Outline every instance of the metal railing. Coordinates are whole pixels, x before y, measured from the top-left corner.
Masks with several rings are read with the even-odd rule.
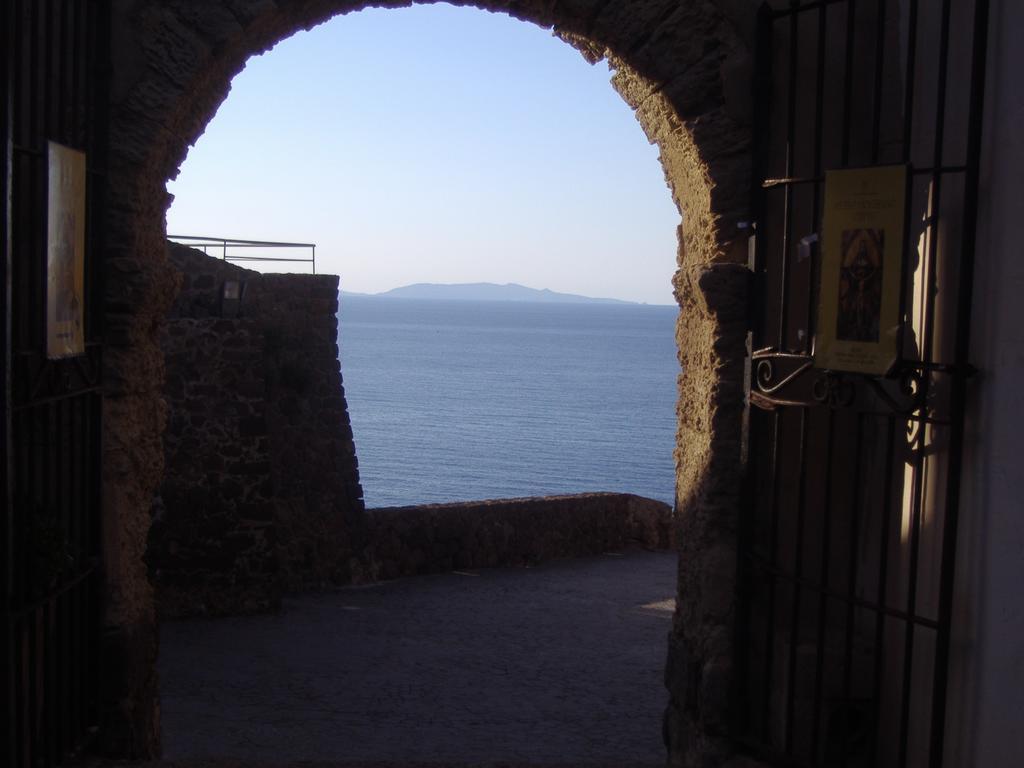
[[[316,275],[315,244],[307,243],[264,241],[201,236],[190,236],[168,235],[169,240],[201,250],[208,255],[219,255],[224,261],[243,262],[278,262],[307,263],[311,265],[312,273]],[[231,252],[236,249],[265,249],[270,250],[291,249],[308,250],[310,255],[298,257],[264,256],[257,253],[238,254]],[[210,254],[210,249],[214,249],[214,253]]]

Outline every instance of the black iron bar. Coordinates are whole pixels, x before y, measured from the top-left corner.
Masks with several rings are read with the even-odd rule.
[[[56,641],[55,600],[51,596],[41,610],[42,630],[42,646],[40,650],[42,666],[42,686],[41,690],[42,704],[43,731],[41,735],[45,764],[49,768],[56,762],[59,748],[59,734],[57,728],[58,719],[56,709],[56,697],[58,688],[56,662]]]
[[[831,553],[830,541],[832,532],[833,472],[835,425],[835,410],[830,408],[827,417],[827,433],[826,452],[824,461],[825,475],[825,486],[821,541],[821,554],[819,575],[818,616],[816,631],[816,648],[813,715],[814,721],[812,727],[812,762],[816,763],[820,741],[820,726],[822,718],[822,702],[825,667],[825,645],[827,630],[827,619]]]
[[[778,350],[783,351],[788,350],[788,288],[790,251],[792,242],[794,197],[792,187],[786,187],[784,210],[784,226],[779,275],[780,294],[779,299],[780,313],[778,339]],[[790,20],[790,52],[788,66],[787,121],[786,144],[786,177],[793,177],[795,164],[795,152],[796,110],[799,40],[799,18],[794,14]],[[792,7],[800,7],[800,0],[793,0]]]
[[[902,152],[902,161],[909,166],[912,160],[912,149],[915,85],[918,14],[918,0],[908,0],[908,13],[907,50],[903,82],[904,86]],[[898,340],[898,357],[902,360],[907,359],[906,344],[910,328],[907,305],[907,293],[910,287],[910,245],[912,241],[912,214],[914,198],[913,173],[908,174],[904,217],[903,240],[901,247],[901,270],[899,300],[899,317],[903,327]]]
[[[58,650],[57,657],[57,681],[55,707],[59,707],[57,726],[58,755],[65,754],[71,737],[69,709],[72,705],[70,693],[70,678],[73,666],[67,595],[55,597],[56,619],[57,624],[55,635]],[[77,555],[73,534],[74,502],[71,492],[73,455],[74,449],[71,410],[76,404],[76,400],[65,400],[55,404],[58,414],[59,433],[58,438],[58,447],[60,458],[60,485],[58,495],[61,509],[62,531],[73,564]]]
[[[813,177],[822,178],[824,171],[823,146],[824,140],[824,107],[827,29],[827,5],[819,7],[817,35],[818,39],[815,98],[814,144]],[[817,294],[817,259],[811,258],[808,265],[808,275],[804,347],[805,354],[810,355],[812,351],[817,309],[815,298]],[[821,232],[821,183],[814,183],[811,216],[811,231]]]
[[[863,598],[855,597],[851,600],[846,593],[838,590],[822,588],[818,582],[811,578],[802,576],[798,577],[787,571],[778,567],[772,568],[761,558],[756,555],[747,554],[746,557],[754,562],[756,568],[778,580],[797,585],[814,594],[825,593],[829,598],[845,605],[851,604],[858,607],[896,619],[913,623],[925,629],[937,630],[939,626],[938,621],[919,615],[911,616],[902,610],[890,607],[885,604]]]
[[[785,751],[791,753],[793,748],[797,649],[799,643],[803,572],[803,551],[806,505],[807,466],[806,455],[806,445],[808,438],[809,409],[805,407],[800,409],[800,438],[797,451],[799,471],[798,480],[798,495],[796,515],[796,532],[792,598],[793,602],[790,627],[790,639],[786,710],[785,735],[784,743]]]
[[[46,254],[41,250],[39,232],[44,230],[40,223],[41,215],[46,209],[47,202],[44,181],[45,168],[31,162],[25,170],[28,177],[25,182],[31,201],[21,221],[21,242],[15,242],[16,253],[14,258],[24,272],[26,283],[23,287],[25,291],[19,313],[24,335],[23,340],[34,346],[44,341],[40,323],[27,316],[27,306],[45,306],[45,285],[42,281],[41,266]],[[46,47],[42,38],[44,3],[32,3],[32,20],[28,35],[30,42],[32,83],[28,91],[22,94],[22,107],[32,115],[27,138],[45,153],[46,145],[41,137],[45,135]],[[45,154],[41,158],[45,164]]]
[[[910,528],[907,591],[907,615],[916,616],[917,569],[919,557],[923,485],[925,442],[927,429],[926,425],[920,425],[913,448],[915,452],[914,471],[910,501]],[[905,629],[903,655],[901,706],[899,723],[898,764],[902,766],[907,764],[912,679],[913,675],[914,622],[908,622]]]
[[[82,654],[87,662],[85,668],[90,676],[87,688],[90,699],[89,718],[85,725],[92,727],[98,724],[100,715],[99,700],[100,683],[104,672],[100,650],[102,628],[100,611],[103,604],[101,593],[102,582],[97,571],[87,583],[91,599],[86,617],[89,622],[86,634],[90,643],[87,653]],[[102,484],[101,480],[102,466],[101,462],[103,423],[102,398],[98,395],[91,395],[92,407],[87,412],[92,423],[90,449],[87,455],[91,465],[87,476],[91,486],[89,497],[91,511],[92,544],[90,551],[96,554],[97,560],[102,561]]]
[[[881,143],[881,128],[883,97],[886,33],[887,0],[877,0],[876,9],[877,16],[875,33],[876,38],[872,128],[871,151],[871,161],[873,165],[880,163]]]
[[[849,559],[847,573],[847,602],[845,644],[844,648],[842,708],[843,706],[841,768],[848,766],[849,741],[849,705],[851,700],[852,684],[853,639],[856,627],[856,607],[854,601],[856,597],[858,575],[859,577],[858,559],[862,481],[862,467],[864,420],[863,414],[857,414],[856,421],[854,450],[855,454],[853,477],[854,486],[850,512],[850,525],[848,535],[849,549]]]
[[[959,521],[964,423],[967,400],[967,379],[961,375],[953,378],[950,406],[952,420],[947,471],[946,504],[943,531],[939,601],[939,630],[936,641],[931,726],[930,764],[932,768],[941,768],[943,761],[949,654],[956,567],[956,548]],[[970,117],[967,140],[967,162],[969,169],[966,181],[962,224],[963,234],[959,272],[954,360],[961,369],[969,364],[976,231],[978,220],[978,197],[985,83],[989,5],[988,0],[976,0],[973,33],[970,96]]]
[[[905,90],[904,96],[903,159],[905,163],[911,163],[913,158],[911,152],[913,133],[914,118],[916,59],[919,5],[918,0],[908,0],[907,9],[908,14],[907,29],[906,59],[903,83]]]
[[[15,635],[15,650],[14,709],[15,721],[12,728],[15,732],[14,765],[19,766],[26,766],[28,757],[26,754],[28,739],[29,673],[29,654],[28,647],[29,627],[27,621],[23,621],[21,626],[14,624],[12,630]]]
[[[40,456],[40,472],[37,485],[32,489],[31,498],[36,518],[42,517],[47,525],[56,525],[57,519],[58,482],[56,462],[58,458],[55,444],[57,432],[56,413],[57,402],[49,402],[34,410],[42,423],[42,440],[39,446]],[[41,589],[43,585],[36,585],[36,589]]]
[[[70,732],[76,743],[80,741],[83,728],[83,687],[82,683],[88,663],[79,663],[83,660],[88,661],[88,656],[84,654],[82,623],[84,618],[83,603],[84,594],[80,583],[73,592],[73,597],[70,601],[70,635],[73,653],[71,675]]]
[[[938,234],[937,219],[941,208],[943,175],[937,172],[932,177],[929,201],[929,218],[928,247],[925,280],[922,359],[929,361],[933,360],[935,337],[935,296],[937,292],[938,258]],[[928,431],[927,426],[921,424],[915,459],[911,543],[907,605],[907,613],[916,613],[921,519],[924,507],[924,472],[926,464],[925,450]],[[942,167],[948,76],[951,0],[943,0],[939,43],[935,133],[933,151],[933,167]],[[906,764],[909,734],[914,638],[914,625],[909,623],[905,639],[902,711],[900,721],[900,763]],[[925,376],[922,382],[922,402],[927,404],[931,377]]]
[[[101,527],[99,511],[101,507],[100,459],[101,451],[101,411],[99,405],[101,401],[98,393],[90,396],[89,407],[84,410],[89,450],[86,455],[87,470],[85,474],[86,493],[84,497],[90,510],[86,544],[88,553],[98,553],[101,540]]]
[[[821,546],[821,561],[819,573],[820,590],[818,602],[818,618],[816,631],[813,721],[811,728],[811,761],[816,764],[819,746],[824,669],[824,648],[826,635],[827,599],[832,506],[832,465],[834,448],[835,412],[830,407],[826,420],[825,490]],[[818,47],[815,97],[814,177],[821,178],[824,172],[823,139],[827,27],[827,4],[818,9]],[[815,263],[813,259],[808,270],[806,344],[806,350],[810,354],[815,323]],[[815,183],[813,190],[811,227],[816,231],[821,232],[821,183]],[[849,81],[851,59],[848,49],[846,63],[846,80]],[[845,146],[848,140],[848,127],[844,127],[844,148],[843,165],[846,163]],[[844,109],[848,112],[849,102],[844,100]]]
[[[772,416],[773,429],[772,433],[771,470],[769,549],[767,555],[771,570],[766,580],[768,592],[767,599],[765,633],[766,637],[765,678],[761,705],[764,727],[765,742],[770,741],[771,685],[773,674],[773,666],[775,635],[775,617],[777,581],[774,574],[778,549],[780,474],[779,455],[781,415],[777,410]]]
[[[86,16],[83,23],[83,31],[85,51],[83,60],[87,65],[80,68],[86,73],[84,94],[85,120],[85,133],[83,140],[90,154],[87,164],[88,167],[95,167],[99,146],[99,137],[103,135],[105,126],[101,126],[96,108],[102,101],[98,85],[105,75],[100,69],[107,64],[98,61],[97,31],[98,15],[97,6],[90,2],[86,7]],[[95,200],[91,203],[87,199],[87,205],[92,205],[95,209]],[[104,3],[102,7],[107,7],[110,3]]]
[[[843,94],[843,126],[841,144],[841,165],[846,168],[850,162],[850,151],[852,127],[852,119],[851,121],[854,69],[855,60],[854,56],[856,24],[856,0],[848,0],[847,9],[844,71]]]
[[[76,144],[84,148],[91,154],[91,148],[87,142],[87,131],[83,128],[89,116],[83,100],[84,89],[84,79],[87,74],[87,67],[75,66],[73,62],[83,61],[84,47],[84,27],[83,20],[86,10],[84,2],[74,2],[72,6],[72,15],[71,23],[73,43],[70,54],[71,59],[70,84],[70,101],[73,106],[72,131]]]
[[[81,585],[75,587],[74,598],[70,600],[71,610],[71,639],[74,655],[71,691],[72,705],[71,733],[77,741],[82,731],[82,683],[84,668],[88,666],[88,657],[83,655],[83,643],[82,622],[84,618]],[[85,476],[84,465],[88,453],[80,448],[75,458],[71,491],[75,500],[75,528],[73,532],[76,549],[76,564],[82,562],[89,552],[86,542],[88,516],[92,510],[85,493]],[[85,411],[89,406],[89,397],[85,395],[72,413],[75,426],[71,438],[74,446],[88,446],[87,439],[89,434],[85,430]]]
[[[765,195],[761,188],[771,147],[770,111],[773,80],[774,20],[771,7],[764,1],[759,8],[757,17],[756,66],[753,99],[756,113],[763,121],[764,128],[756,133],[752,183],[752,213],[757,225],[755,232],[753,270],[757,283],[751,310],[751,345],[756,348],[764,341],[766,323],[764,289],[766,285],[766,252],[770,234],[765,208]],[[764,743],[770,742],[771,696],[775,635],[776,581],[769,575],[765,580],[767,588],[764,630],[765,650],[764,677],[760,693],[761,739]],[[771,417],[770,484],[768,501],[769,533],[767,559],[774,566],[777,558],[779,515],[779,475],[780,415],[777,410]],[[751,616],[753,582],[748,568],[744,591],[746,598],[744,616]],[[749,662],[745,652],[741,657],[747,688],[751,696]],[[759,430],[752,413],[748,418],[752,437]],[[748,483],[753,478],[754,468],[752,462],[747,468]],[[754,510],[754,501],[751,496],[748,508]],[[751,549],[749,544],[740,551]]]
[[[43,132],[39,138],[45,143],[46,139],[53,137],[57,121],[58,104],[60,95],[58,91],[58,74],[60,66],[61,52],[55,28],[54,10],[52,0],[44,0],[38,4],[44,9],[45,22],[42,34],[45,66],[43,73],[45,87],[38,92],[44,105],[43,122]]]
[[[33,738],[40,725],[38,719],[42,704],[40,700],[42,680],[41,656],[39,652],[41,642],[41,609],[37,609],[27,619],[29,631],[28,636],[28,708],[26,712],[26,732],[30,739],[25,745],[26,763],[38,764],[42,757],[35,752],[36,740]]]
[[[60,650],[57,667],[58,692],[55,706],[59,707],[58,728],[58,755],[67,754],[73,745],[73,734],[71,729],[72,711],[74,704],[72,693],[72,679],[76,665],[73,653],[72,635],[73,629],[70,620],[70,608],[69,595],[56,598],[57,628],[56,637]]]
[[[58,54],[61,65],[58,70],[58,124],[54,127],[55,133],[61,137],[61,141],[69,146],[78,146],[74,130],[75,111],[71,88],[74,72],[74,57],[70,55],[73,51],[70,26],[70,14],[77,2],[73,0],[69,2],[60,2],[58,16],[58,36],[60,50]]]

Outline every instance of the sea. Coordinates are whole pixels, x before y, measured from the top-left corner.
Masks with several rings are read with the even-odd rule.
[[[339,315],[340,360],[367,508],[597,491],[626,492],[673,503],[676,384],[679,367],[674,339],[675,307],[662,306],[407,299],[341,295]]]

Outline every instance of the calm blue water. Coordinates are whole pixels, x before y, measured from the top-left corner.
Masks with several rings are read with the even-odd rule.
[[[675,307],[431,301],[342,296],[339,317],[340,357],[367,507],[592,491],[631,492],[672,503],[674,494],[673,459],[677,363],[674,339]]]

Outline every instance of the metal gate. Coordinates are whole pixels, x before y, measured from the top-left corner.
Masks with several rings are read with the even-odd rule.
[[[742,683],[737,736],[753,752],[776,766],[941,766],[943,761],[964,406],[969,377],[968,348],[988,9],[986,0],[778,0],[760,9],[756,93],[755,232],[751,254],[756,282],[750,374],[749,478],[741,541],[740,667]],[[899,303],[898,365],[886,376],[870,376],[825,370],[814,366],[826,170],[895,164],[907,167]]]
[[[3,5],[3,142],[3,288],[2,297],[3,375],[0,428],[4,445],[0,547],[3,622],[0,640],[0,764],[16,768],[58,765],[82,746],[95,729],[98,716],[100,441],[100,384],[98,222],[103,119],[96,106],[105,102],[101,89],[107,24],[105,5],[97,0],[10,0]],[[84,315],[85,352],[61,359],[47,358],[48,142],[52,141],[86,153],[84,287],[80,292]]]

